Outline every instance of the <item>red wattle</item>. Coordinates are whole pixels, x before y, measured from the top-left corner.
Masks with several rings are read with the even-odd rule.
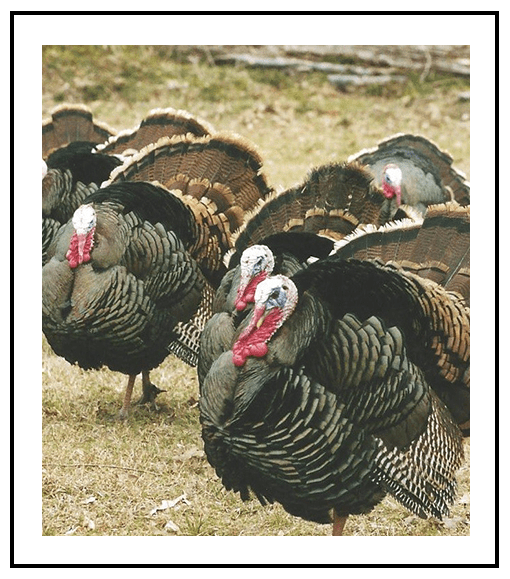
[[[86,234],[74,232],[71,238],[69,248],[66,254],[70,267],[74,269],[75,268],[82,263],[87,263],[91,258],[90,254],[93,244],[93,239],[95,228],[93,228]]]
[[[392,186],[385,182],[383,182],[382,187],[383,193],[386,198],[389,199],[393,198],[395,195],[395,190]]]
[[[235,304],[235,306],[238,311],[242,311],[248,303],[253,303],[256,289],[258,284],[262,281],[267,277],[267,272],[264,271],[259,274],[250,280],[250,282],[243,288],[239,288]]]
[[[275,309],[271,310],[266,316],[260,327],[257,327],[257,323],[265,311],[263,307],[254,311],[252,319],[249,325],[234,344],[232,349],[234,365],[239,367],[245,364],[247,356],[259,357],[263,357],[267,354],[268,348],[267,343],[276,330],[279,322],[282,316],[281,310]]]

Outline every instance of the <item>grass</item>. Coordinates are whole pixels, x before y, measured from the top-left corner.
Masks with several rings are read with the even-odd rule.
[[[386,88],[377,96],[364,89],[340,94],[322,75],[253,70],[242,67],[211,66],[200,51],[179,52],[176,47],[120,46],[47,46],[43,48],[43,119],[60,102],[83,102],[91,108],[96,118],[119,130],[136,126],[153,107],[184,108],[212,123],[217,130],[233,130],[256,144],[265,162],[265,171],[271,184],[281,189],[301,181],[310,168],[334,161],[342,161],[361,148],[373,146],[380,139],[397,132],[422,133],[453,154],[455,165],[469,176],[469,103],[457,101],[457,93],[470,88],[465,81],[432,75],[422,85],[414,75],[406,85]],[[151,374],[154,383],[167,391],[158,397],[159,412],[137,406],[126,423],[117,420],[127,377],[105,369],[86,372],[56,356],[43,338],[42,408],[43,492],[42,532],[44,536],[228,535],[330,535],[330,526],[310,523],[289,515],[278,505],[263,507],[255,500],[243,504],[237,495],[224,489],[203,454],[197,407],[198,387],[196,372],[171,356]],[[389,497],[368,515],[349,518],[344,534],[366,536],[469,535],[469,439],[466,444],[466,461],[459,474],[458,499],[449,518],[442,522],[432,519],[424,521],[412,515]],[[172,508],[153,511],[164,502],[183,496]]]

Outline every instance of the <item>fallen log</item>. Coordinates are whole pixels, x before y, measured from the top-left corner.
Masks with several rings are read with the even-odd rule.
[[[229,64],[238,65],[240,64],[252,67],[263,68],[293,69],[303,72],[317,71],[327,73],[335,73],[344,74],[367,75],[371,74],[371,70],[365,67],[353,65],[339,64],[324,62],[316,62],[307,60],[277,56],[278,57],[263,57],[251,54],[244,53],[242,54],[227,54],[214,57],[215,64]]]
[[[359,70],[352,71],[352,67],[360,69],[368,67],[386,68],[391,67],[402,71],[411,70],[426,74],[430,71],[452,74],[458,76],[469,77],[470,71],[469,46],[457,45],[318,45],[242,46],[219,45],[215,46],[204,46],[215,62],[229,62],[243,63],[250,66],[309,67],[305,70],[322,70],[328,73],[338,73],[353,72],[360,75]],[[322,58],[335,58],[352,61],[352,63],[316,62]],[[350,71],[335,68],[340,66],[349,67]],[[296,61],[303,61],[299,65]]]
[[[328,81],[341,90],[345,90],[350,86],[382,85],[397,82],[401,83],[406,81],[408,77],[401,75],[373,75],[369,76],[343,75],[328,75]]]

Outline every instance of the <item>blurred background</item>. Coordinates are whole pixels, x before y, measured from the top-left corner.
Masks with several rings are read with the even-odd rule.
[[[117,130],[135,128],[151,109],[169,107],[186,110],[207,120],[217,129],[237,132],[255,143],[263,156],[268,176],[272,184],[286,187],[302,179],[309,168],[332,161],[342,161],[360,149],[374,146],[378,140],[398,132],[421,133],[452,154],[457,168],[469,175],[469,69],[470,55],[468,46],[234,46],[43,46],[42,82],[42,112],[45,119],[55,105],[65,102],[88,104],[97,119]]]

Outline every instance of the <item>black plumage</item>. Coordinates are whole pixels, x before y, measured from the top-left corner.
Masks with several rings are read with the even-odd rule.
[[[235,329],[250,310],[241,304],[253,301],[253,284],[272,273],[291,275],[307,265],[308,261],[327,257],[334,247],[334,240],[340,240],[361,224],[370,223],[378,225],[381,205],[385,202],[382,192],[373,185],[371,175],[357,164],[331,163],[311,170],[302,183],[279,193],[272,193],[260,202],[233,236],[234,248],[227,254],[229,270],[222,279],[213,303],[215,322],[207,325],[201,337],[203,355],[199,359],[198,370],[199,376],[203,377],[215,357],[229,347]],[[242,256],[250,254],[247,262],[244,266],[240,264]]]
[[[144,402],[153,400],[158,391],[149,381],[149,370],[159,365],[170,352],[191,365],[196,365],[200,334],[211,313],[213,294],[225,270],[222,257],[232,247],[231,236],[242,221],[247,210],[270,191],[261,170],[261,159],[248,143],[233,135],[198,138],[190,136],[163,139],[143,150],[113,172],[107,184],[87,197],[69,222],[61,228],[49,250],[47,263],[43,268],[43,331],[56,353],[85,368],[97,368],[102,365],[129,375],[128,386],[121,415],[127,417],[135,375],[142,373]]]
[[[237,491],[247,500],[251,490],[263,503],[277,501],[290,513],[317,522],[328,522],[333,508],[336,523],[351,514],[369,512],[388,492],[419,517],[446,515],[455,495],[455,474],[463,459],[462,434],[458,426],[469,422],[469,310],[462,295],[448,291],[438,283],[404,269],[395,246],[389,263],[364,256],[362,260],[348,257],[349,240],[334,255],[307,265],[293,274],[290,281],[278,275],[265,279],[256,288],[254,308],[231,332],[230,342],[216,352],[200,352],[207,360],[207,371],[199,375],[201,390],[200,408],[203,437],[208,458],[227,488]],[[353,235],[352,242],[378,254],[385,243],[396,244],[390,226],[377,232]],[[444,206],[433,210],[436,227],[441,213],[447,230],[460,214]],[[288,286],[293,283],[299,298],[287,319],[283,314],[293,295]],[[412,237],[421,224],[404,222],[398,225]],[[401,243],[404,256],[413,243]],[[276,319],[284,322],[270,330],[270,323]],[[212,317],[204,332],[217,322]]]

